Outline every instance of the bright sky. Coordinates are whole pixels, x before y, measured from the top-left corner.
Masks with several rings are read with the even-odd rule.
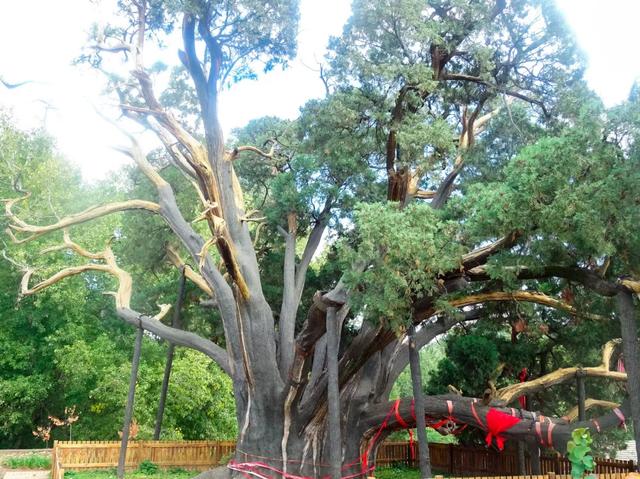
[[[0,75],[6,82],[17,82],[28,79],[36,82],[10,91],[0,85],[0,107],[11,108],[21,127],[34,128],[46,123],[46,127],[56,139],[59,151],[69,159],[81,166],[85,180],[98,179],[128,160],[113,150],[113,146],[122,144],[121,136],[95,113],[94,105],[100,105],[101,80],[99,76],[70,64],[86,40],[86,31],[93,22],[108,15],[111,1],[93,2],[86,0],[4,0],[0,17]],[[350,11],[350,0],[302,0],[298,58],[284,71],[279,70],[261,76],[259,80],[242,82],[224,93],[221,103],[221,115],[226,131],[244,125],[248,120],[265,115],[293,118],[307,99],[323,95],[323,87],[317,72],[318,61],[323,57],[328,36],[339,34]],[[633,53],[637,44],[637,20],[640,16],[640,0],[557,0],[589,61],[587,80],[609,106],[618,103],[626,97],[634,80],[640,78],[640,56]],[[47,102],[54,108],[47,108],[43,101]]]

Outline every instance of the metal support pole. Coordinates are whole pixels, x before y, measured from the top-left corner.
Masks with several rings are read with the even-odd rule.
[[[127,447],[133,413],[136,385],[140,359],[143,334],[143,329],[139,325],[135,341],[131,372],[129,388],[126,405],[122,433],[122,438],[117,469],[117,475],[118,479],[124,479]]]

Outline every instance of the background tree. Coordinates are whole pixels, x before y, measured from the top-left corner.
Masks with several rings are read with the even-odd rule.
[[[0,399],[2,406],[0,417],[0,445],[8,449],[43,445],[32,431],[51,422],[49,416],[63,418],[65,409],[74,406],[80,418],[73,426],[73,438],[79,440],[116,439],[121,426],[134,333],[130,328],[115,317],[112,300],[102,292],[108,287],[101,275],[70,278],[62,288],[53,288],[42,296],[21,298],[17,287],[26,262],[22,251],[5,242],[2,247],[6,267],[0,272],[0,316],[3,322],[0,341],[3,354],[0,363]],[[22,132],[13,126],[10,115],[3,114],[0,123],[0,196],[6,198],[15,195],[15,181],[32,192],[29,208],[44,221],[55,221],[56,214],[68,209],[81,208],[97,198],[119,199],[129,186],[111,178],[90,187],[81,182],[79,171],[56,155],[54,143],[42,131]],[[165,437],[192,439],[234,439],[237,430],[230,380],[204,355],[190,351],[179,351],[176,360],[164,431]],[[147,335],[144,344],[142,367],[135,415],[140,426],[139,438],[149,438],[161,380],[165,344]],[[142,257],[134,261],[127,258],[127,264],[135,271],[142,271],[149,280],[143,284],[149,289],[138,291],[142,297],[170,303],[176,299],[175,275],[149,270],[151,262]],[[135,258],[134,239],[125,238],[126,218],[114,218],[73,234],[88,246],[99,244],[116,230],[121,233],[113,247],[124,248]],[[192,327],[210,335],[201,318],[211,310],[199,307],[197,295],[190,302],[185,314]],[[67,264],[70,255],[63,255],[59,258],[49,257],[39,265],[52,271]],[[69,439],[68,427],[53,427],[52,439]],[[34,245],[35,252],[43,249],[45,244]]]

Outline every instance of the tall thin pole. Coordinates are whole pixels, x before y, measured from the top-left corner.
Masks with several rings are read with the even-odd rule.
[[[579,421],[586,421],[586,407],[585,378],[585,374],[582,369],[578,369],[576,373],[576,379],[578,395],[578,417]]]
[[[424,412],[424,394],[422,388],[422,377],[419,353],[415,339],[415,327],[412,323],[408,330],[409,360],[411,375],[416,416],[416,426],[419,445],[419,462],[421,479],[427,479],[432,477],[426,427],[426,422]]]
[[[122,432],[122,437],[117,470],[117,477],[120,479],[124,478],[125,467],[127,447],[133,413],[136,385],[140,359],[143,334],[143,328],[139,325],[135,341],[131,372],[129,388]]]
[[[165,367],[159,403],[156,418],[153,439],[159,440],[161,432],[163,417],[170,378],[175,347],[171,342],[168,347]],[[178,291],[178,295],[173,313],[172,322],[172,327],[180,329],[181,325],[180,317],[185,293],[185,283],[186,283],[184,266],[182,266]]]
[[[338,372],[338,356],[339,348],[338,321],[335,307],[329,307],[327,310],[326,322],[327,340],[327,360],[328,382],[327,390],[328,410],[328,418],[329,456],[330,472],[332,479],[340,479],[341,475],[341,443],[342,445],[340,418],[340,406]]]

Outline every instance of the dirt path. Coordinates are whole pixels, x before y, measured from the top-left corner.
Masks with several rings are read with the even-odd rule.
[[[1,479],[49,479],[49,470],[5,470],[4,477]]]

